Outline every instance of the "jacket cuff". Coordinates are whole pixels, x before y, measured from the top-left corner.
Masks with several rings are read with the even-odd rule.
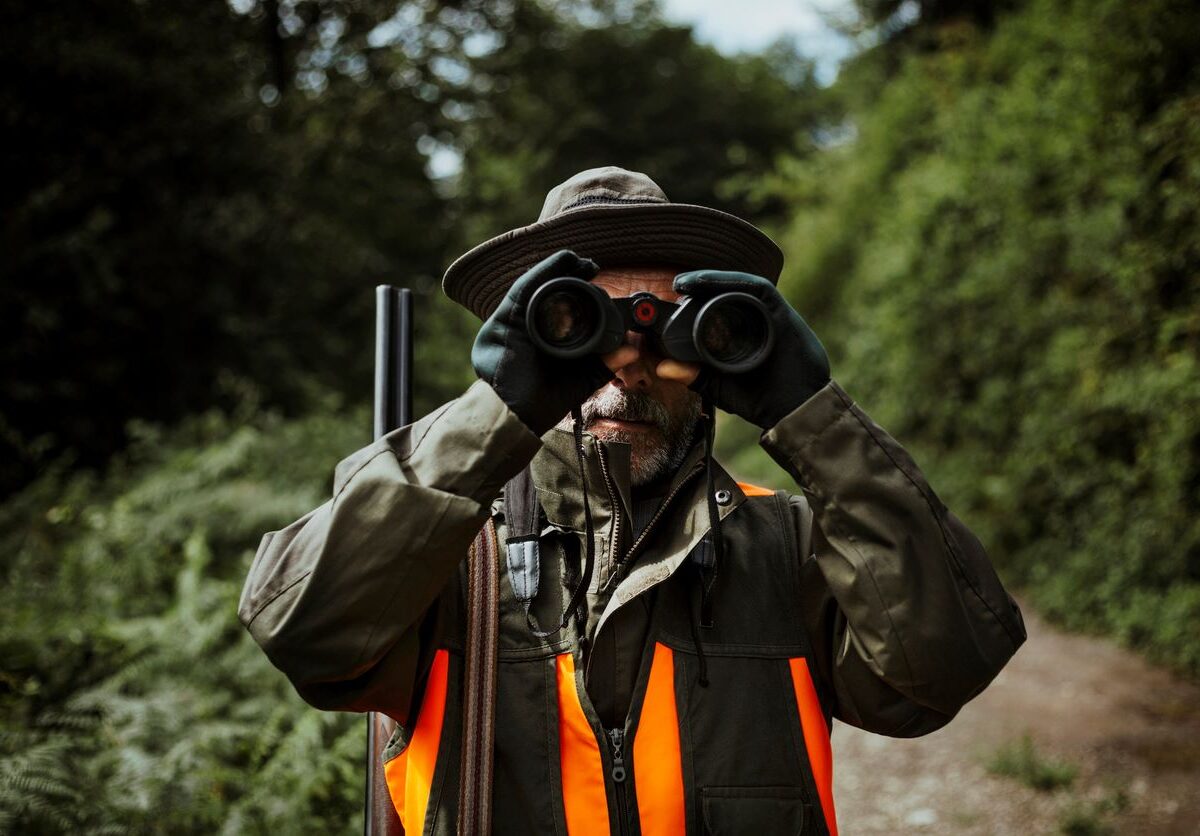
[[[386,435],[377,442],[392,450],[412,482],[474,500],[486,508],[507,482],[527,465],[542,445],[542,440],[528,428],[484,380],[476,380],[462,396],[410,426],[400,428]]]
[[[850,411],[854,404],[853,400],[837,382],[831,379],[828,383],[772,427],[764,431],[760,438],[760,444],[776,462],[786,469],[800,482],[805,460],[810,453],[809,448],[817,442],[825,431]]]

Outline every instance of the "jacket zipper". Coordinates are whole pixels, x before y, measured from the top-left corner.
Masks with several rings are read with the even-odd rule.
[[[654,526],[667,510],[673,500],[695,477],[701,473],[703,469],[697,469],[687,475],[666,497],[639,536],[624,555],[619,560],[612,574],[605,584],[605,590],[619,582],[623,576],[627,567],[640,546],[646,539]],[[582,663],[589,677],[591,658],[588,652],[591,644],[585,643],[582,658]],[[614,497],[614,514],[619,517],[620,512],[615,503]],[[602,465],[602,470],[607,476],[607,472]],[[603,465],[604,459],[602,454],[600,459]]]
[[[620,540],[622,518],[620,501],[615,491],[608,467],[606,454],[604,448],[598,443],[597,447],[600,466],[613,512],[614,521],[613,526],[612,541],[613,557],[617,557],[616,550],[620,548],[621,538]]]
[[[613,515],[613,534],[612,539],[613,549],[619,548],[621,525],[621,512],[620,503],[614,488],[607,465],[606,456],[603,446],[597,444],[597,449],[600,466]],[[590,655],[591,643],[585,634],[579,635],[580,661],[586,672],[590,670],[591,653]]]
[[[624,834],[628,832],[627,818],[628,812],[628,807],[626,783],[627,773],[624,758],[624,746],[625,738],[623,729],[612,729],[607,732],[612,752],[612,767],[610,775],[614,783],[614,789],[617,803],[618,833]]]
[[[668,494],[642,532],[623,555],[617,555],[616,550],[620,548],[620,540],[622,516],[621,507],[612,482],[604,446],[597,444],[600,467],[614,516],[612,543],[615,560],[613,573],[605,584],[606,588],[619,580],[623,569],[636,553],[655,525],[681,490],[704,469],[695,468]]]
[[[619,571],[626,566],[636,554],[638,549],[647,538],[654,526],[664,514],[673,500],[691,480],[702,471],[695,470],[690,473],[672,490],[661,504],[643,530],[618,562],[617,568],[609,582],[615,582],[623,572]]]
[[[618,825],[617,832],[623,835],[628,833],[628,823],[627,772],[624,756],[625,734],[624,729],[614,728],[606,732],[611,751],[612,765],[610,776],[613,783],[617,806]],[[677,495],[701,470],[697,469],[688,474],[667,496],[646,526],[630,547],[616,562],[613,573],[606,586],[616,582],[623,573],[624,569]],[[613,487],[604,449],[599,447],[599,460],[614,516],[613,533],[612,539],[614,554],[620,546],[621,516],[620,504]],[[587,658],[584,663],[586,669],[591,660]]]
[[[642,545],[654,527],[654,523],[659,522],[659,518],[666,513],[667,507],[671,505],[671,501],[697,475],[702,472],[698,470],[692,470],[690,474],[684,476],[683,481],[678,483],[672,492],[667,494],[667,498],[659,505],[659,510],[654,512],[654,516],[650,520],[629,549],[621,558],[618,565],[623,566],[631,560],[637,552],[637,547]]]

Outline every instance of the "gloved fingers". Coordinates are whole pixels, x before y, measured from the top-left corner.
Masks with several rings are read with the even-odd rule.
[[[573,405],[581,403],[614,378],[614,372],[599,356],[594,354],[574,359],[552,361],[546,373],[547,386],[554,390],[545,392],[546,398],[553,398],[556,392],[571,392],[569,399]]]
[[[506,295],[519,307],[523,307],[538,288],[555,278],[570,277],[589,280],[597,274],[599,267],[594,261],[580,257],[571,250],[563,249],[545,258],[516,280]]]
[[[712,395],[711,390],[716,374],[712,368],[704,364],[701,364],[694,379],[688,384],[688,388],[702,395]]]
[[[710,270],[696,270],[678,274],[673,281],[673,289],[679,294],[696,296],[713,295],[724,292],[746,292],[765,301],[779,293],[770,281],[762,277],[742,272]]]
[[[534,292],[540,287],[552,279],[564,276],[589,279],[599,271],[596,263],[588,259],[582,259],[572,251],[564,249],[557,252],[539,262],[519,277],[509,288],[488,321],[497,324],[514,322],[518,319]]]
[[[615,377],[614,371],[597,355],[591,355],[582,359],[585,364],[584,371],[584,376],[588,381],[587,386],[591,386],[591,390],[580,400],[584,400],[600,388],[604,386]]]

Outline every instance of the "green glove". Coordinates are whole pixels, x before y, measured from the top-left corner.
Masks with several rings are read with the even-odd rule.
[[[738,415],[764,429],[769,429],[828,383],[830,379],[830,368],[826,352],[813,331],[766,278],[739,272],[700,270],[678,274],[673,281],[673,289],[681,294],[705,298],[724,292],[744,292],[755,296],[764,303],[773,321],[776,337],[773,351],[759,367],[744,373],[722,373],[704,364],[690,388],[711,399],[717,407]]]
[[[614,376],[597,354],[569,360],[551,357],[539,350],[529,338],[526,328],[526,311],[529,300],[537,289],[551,279],[568,276],[588,280],[599,272],[596,264],[568,250],[562,250],[540,262],[515,281],[500,304],[478,332],[471,354],[472,364],[478,377],[488,382],[501,398],[531,431],[540,436],[557,424],[564,416]]]

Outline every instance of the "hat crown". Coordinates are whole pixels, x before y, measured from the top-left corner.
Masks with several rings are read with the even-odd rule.
[[[555,187],[548,193],[538,220],[544,221],[574,209],[599,204],[669,203],[666,193],[648,175],[614,166],[607,166],[579,172]]]
[[[712,207],[672,202],[649,175],[615,166],[605,166],[579,172],[549,191],[537,222],[512,229],[473,247],[452,263],[442,279],[446,295],[486,320],[496,309],[510,286],[529,268],[559,250],[570,249],[604,267],[622,264],[665,264],[684,269],[736,270],[762,276],[775,284],[780,274],[784,257],[778,246],[763,232],[745,220]]]

